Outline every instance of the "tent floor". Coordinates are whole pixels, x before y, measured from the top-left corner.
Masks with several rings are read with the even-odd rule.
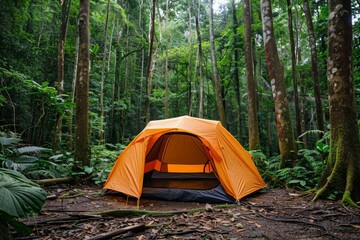
[[[209,202],[225,202],[234,203],[235,201],[232,197],[226,194],[219,181],[213,173],[166,173],[153,171],[146,174],[145,175],[143,183],[143,188],[142,197],[147,198],[175,201],[186,201]]]
[[[193,179],[161,179],[154,178],[150,179],[144,179],[144,187],[159,188],[164,188],[185,189],[191,189],[198,190],[211,189],[216,187],[219,183],[218,179],[201,179],[197,178]]]

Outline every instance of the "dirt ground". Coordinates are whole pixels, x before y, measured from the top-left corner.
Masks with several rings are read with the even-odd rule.
[[[297,239],[360,239],[360,209],[351,208],[329,200],[319,200],[314,203],[310,202],[312,195],[304,195],[283,189],[267,189],[242,199],[239,204],[219,205],[215,204],[175,202],[141,199],[139,211],[135,199],[129,199],[127,204],[126,197],[110,195],[101,195],[101,187],[76,186],[47,188],[49,196],[40,215],[32,218],[24,219],[24,223],[33,227],[33,234],[29,237],[17,239],[41,239],[45,240],[56,239],[156,239]],[[122,210],[118,212],[107,213],[109,210]],[[101,235],[112,233],[107,236]]]

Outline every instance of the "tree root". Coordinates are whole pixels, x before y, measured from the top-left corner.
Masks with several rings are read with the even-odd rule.
[[[98,213],[94,213],[94,214],[104,216],[118,217],[137,216],[146,215],[154,217],[159,217],[170,216],[183,213],[188,214],[193,214],[198,212],[207,211],[209,210],[206,208],[199,208],[197,209],[188,210],[174,211],[151,211],[135,209],[126,209],[112,210]],[[226,204],[224,205],[219,205],[212,207],[212,211],[213,209],[217,209],[230,208],[235,206]]]
[[[264,218],[269,220],[285,222],[294,223],[299,223],[307,225],[316,226],[314,227],[321,228],[323,230],[328,233],[329,232],[327,228],[321,225],[317,224],[304,221],[292,219],[290,219],[274,218],[265,216],[262,214],[258,213],[258,215]]]
[[[125,233],[129,231],[134,231],[138,232],[139,231],[143,231],[145,228],[145,224],[136,224],[138,225],[134,225],[126,227],[119,229],[116,230],[108,233],[103,233],[91,238],[86,239],[89,240],[98,240],[109,239],[112,237]]]

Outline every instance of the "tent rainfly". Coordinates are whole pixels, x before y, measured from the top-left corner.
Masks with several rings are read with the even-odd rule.
[[[184,116],[170,119],[150,121],[144,129],[127,147],[119,156],[111,171],[103,188],[117,191],[136,198],[147,197],[161,199],[183,201],[216,202],[234,202],[266,186],[249,154],[233,136],[223,127],[219,121],[201,119],[188,116]]]

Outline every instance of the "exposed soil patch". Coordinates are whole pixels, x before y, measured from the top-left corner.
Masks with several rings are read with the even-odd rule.
[[[241,200],[239,205],[211,205],[203,203],[193,203],[175,202],[141,199],[138,213],[136,200],[130,199],[126,202],[126,196],[100,195],[101,191],[99,187],[72,186],[66,187],[48,188],[49,195],[53,195],[53,199],[48,199],[40,215],[27,219],[23,222],[34,227],[34,232],[30,239],[86,239],[125,228],[124,232],[105,239],[360,239],[360,210],[344,206],[337,202],[326,200],[320,200],[314,203],[310,202],[312,196],[305,196],[282,189],[273,189],[265,190]],[[119,210],[123,211],[107,214],[103,214],[106,210]],[[138,228],[134,231],[127,231],[128,228]],[[166,217],[164,211],[172,211]],[[123,210],[130,210],[128,213]]]

